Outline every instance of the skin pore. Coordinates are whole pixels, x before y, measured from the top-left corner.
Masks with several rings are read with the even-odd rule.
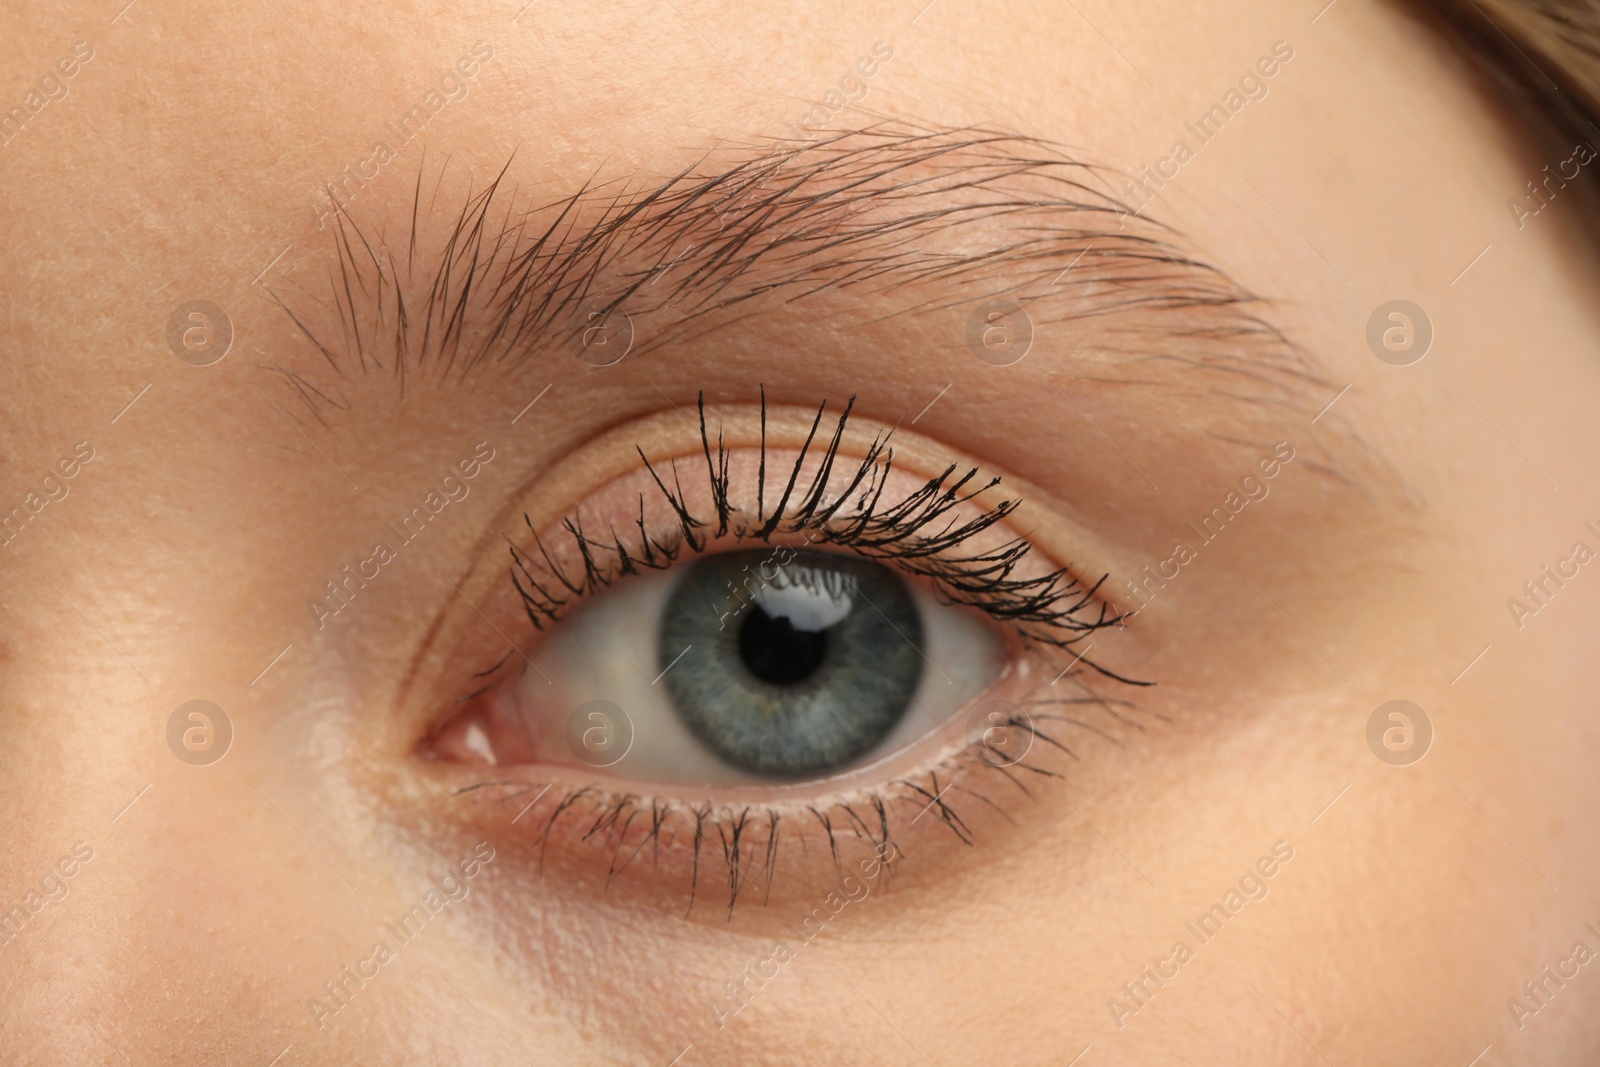
[[[23,508],[0,550],[0,906],[21,909],[0,942],[0,1058],[12,1063],[734,1063],[1315,1064],[1590,1063],[1600,1051],[1600,976],[1575,943],[1600,951],[1595,635],[1600,601],[1576,542],[1600,550],[1596,280],[1577,195],[1545,178],[1575,152],[1547,153],[1428,31],[1384,3],[1042,4],[632,4],[208,5],[143,2],[121,13],[72,5],[0,12],[7,98],[30,114],[2,145],[0,509]],[[994,631],[1012,659],[992,695],[1058,714],[1023,771],[945,760],[947,736],[830,783],[622,781],[620,769],[535,764],[505,707],[540,707],[541,650],[583,611],[537,629],[512,581],[506,539],[525,554],[574,513],[677,521],[641,455],[703,523],[707,551],[803,546],[805,530],[737,543],[718,523],[717,455],[732,457],[722,492],[744,515],[771,506],[790,470],[836,445],[848,471],[892,428],[897,500],[946,472],[976,470],[967,516],[1014,501],[992,536],[1033,545],[1021,577],[1064,573],[1122,620],[1052,649],[970,605],[943,607]],[[1424,309],[1432,347],[1408,366],[1368,345],[1374,309],[1401,298]],[[1368,734],[1376,709],[1410,700],[1432,724],[1427,755],[1404,766]],[[221,707],[232,735],[222,760],[188,762],[173,711],[195,699]],[[1033,344],[1018,362],[984,360],[982,304],[1024,304]],[[224,308],[233,337],[219,362],[183,342],[190,300]],[[635,347],[596,359],[583,330],[622,310]],[[650,575],[596,590],[595,607]]]

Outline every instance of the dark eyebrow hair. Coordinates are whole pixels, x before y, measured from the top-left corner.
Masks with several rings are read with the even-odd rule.
[[[574,342],[590,324],[625,310],[640,334],[634,351],[640,356],[700,337],[766,308],[840,291],[918,294],[915,302],[875,314],[916,314],[1003,298],[1025,307],[1036,321],[1076,321],[1102,350],[1130,362],[1166,361],[1234,377],[1234,386],[1296,410],[1315,410],[1326,383],[1281,332],[1262,317],[1260,300],[1182,247],[1176,233],[1118,202],[1098,170],[1041,139],[989,128],[923,128],[887,124],[828,133],[810,142],[784,141],[716,150],[662,180],[592,180],[572,195],[541,204],[508,183],[511,163],[441,226],[433,221],[441,182],[427,194],[419,172],[407,231],[395,242],[341,206],[331,227],[334,256],[323,295],[284,277],[266,288],[338,378],[354,370],[466,377],[489,366],[507,368]],[[347,408],[336,385],[280,363],[267,368],[282,375],[319,420],[324,406]]]

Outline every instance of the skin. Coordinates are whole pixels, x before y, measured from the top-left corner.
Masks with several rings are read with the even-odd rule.
[[[95,56],[0,154],[4,175],[0,504],[19,503],[80,440],[96,455],[0,554],[0,907],[12,907],[82,841],[93,855],[0,951],[0,1043],[6,1063],[1017,1063],[1272,1063],[1493,1063],[1586,1064],[1600,1054],[1600,964],[1591,963],[1520,1021],[1506,1002],[1600,927],[1596,692],[1600,583],[1585,567],[1519,628],[1505,602],[1600,523],[1596,272],[1574,194],[1518,225],[1506,203],[1558,159],[1484,97],[1446,47],[1387,6],[1251,4],[1037,5],[937,2],[930,7],[537,4],[433,4],[384,12],[310,5],[138,4],[115,22],[79,6],[0,13],[8,102],[84,38]],[[635,878],[603,890],[606,858],[568,848],[545,871],[511,804],[458,798],[483,769],[422,759],[417,748],[450,714],[452,685],[506,648],[460,598],[513,625],[496,531],[568,510],[602,479],[636,468],[632,443],[693,456],[700,438],[672,413],[700,393],[749,445],[759,382],[785,418],[855,393],[865,424],[905,426],[903,463],[923,472],[959,455],[1019,487],[1040,554],[1121,581],[1159,560],[1281,440],[1297,458],[1121,632],[1103,634],[1106,661],[1147,681],[1128,726],[1103,718],[1000,816],[975,811],[972,847],[923,819],[902,838],[907,858],[719,1028],[712,1003],[827,891],[833,872],[813,863],[732,917]],[[1047,323],[1022,363],[994,369],[964,349],[965,309],[832,332],[819,326],[877,306],[849,292],[604,371],[553,356],[521,377],[406,390],[384,374],[344,380],[352,410],[320,425],[268,367],[316,368],[317,355],[253,283],[268,268],[315,280],[333,260],[305,202],[479,39],[495,58],[355,200],[371,227],[400,232],[426,154],[477,190],[517,151],[517,187],[555,200],[597,173],[668,175],[718,145],[754,143],[795,120],[880,38],[896,50],[839,126],[889,118],[1018,128],[1125,173],[1153,160],[1279,39],[1296,55],[1151,204],[1150,213],[1251,292],[1305,359],[1304,393],[1276,405],[1220,376],[1183,378],[1075,350],[1070,328]],[[324,631],[306,600],[485,438],[496,448],[469,497]],[[306,1003],[481,841],[495,854],[437,919],[322,1025]],[[1137,1011],[1124,988],[1279,843],[1293,850],[1252,901]],[[203,369],[176,360],[164,337],[173,307],[198,297],[227,307],[237,333],[227,358]],[[1364,340],[1372,309],[1396,297],[1422,305],[1436,333],[1429,355],[1407,368],[1380,363]],[[192,767],[167,747],[168,717],[192,698],[221,705],[235,734],[221,762]],[[1365,740],[1375,708],[1412,700],[1432,722],[1432,748],[1409,767],[1382,762]]]

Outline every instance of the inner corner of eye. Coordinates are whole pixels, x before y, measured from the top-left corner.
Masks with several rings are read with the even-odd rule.
[[[434,751],[455,761],[491,765],[528,764],[624,781],[715,787],[801,782],[833,777],[876,764],[937,735],[1004,674],[1009,644],[971,609],[941,603],[928,586],[892,567],[851,554],[783,545],[708,554],[616,584],[592,596],[554,627],[527,665],[478,695],[434,737]]]

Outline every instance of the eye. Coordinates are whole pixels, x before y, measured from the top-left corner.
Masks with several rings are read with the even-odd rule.
[[[886,862],[901,838],[939,836],[970,845],[980,820],[1012,819],[990,792],[1033,798],[1031,784],[1054,776],[1048,757],[1076,757],[1068,732],[1127,725],[1127,699],[1105,695],[1102,686],[1142,685],[1106,667],[1097,641],[1124,621],[1090,583],[1040,554],[1013,526],[1019,501],[974,467],[896,462],[888,431],[847,433],[850,405],[818,443],[823,414],[769,416],[764,399],[758,415],[709,430],[702,400],[697,455],[668,415],[652,425],[619,428],[534,482],[527,500],[577,496],[569,510],[527,512],[483,604],[460,595],[483,624],[442,625],[442,662],[514,646],[472,673],[471,688],[427,735],[422,754],[451,765],[477,768],[481,779],[456,795],[498,798],[516,813],[500,828],[536,843],[542,868],[549,847],[578,865],[599,863],[606,883],[647,855],[650,881],[687,880],[691,907],[707,847],[722,853],[730,904],[759,880],[766,900],[779,873],[831,875],[860,842],[871,851],[862,863]]]
[[[473,743],[484,762],[585,765],[633,781],[709,786],[822,778],[891,756],[939,728],[999,677],[1007,660],[1003,639],[971,609],[947,606],[888,566],[835,552],[780,547],[710,555],[617,585],[588,601],[552,632],[527,667],[494,693],[492,715],[480,717]]]

